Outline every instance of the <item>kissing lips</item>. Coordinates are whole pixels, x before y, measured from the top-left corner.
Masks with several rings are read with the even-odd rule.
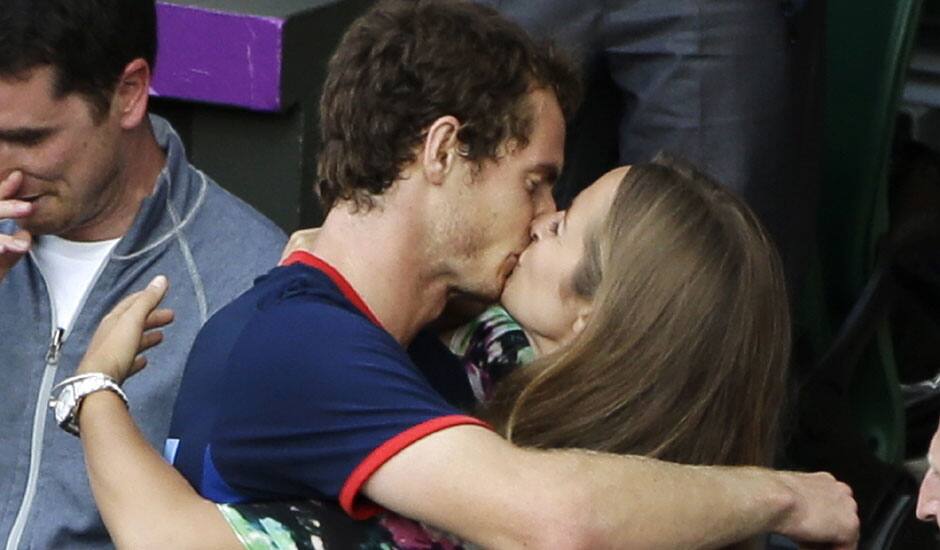
[[[519,254],[515,253],[508,255],[504,263],[503,269],[505,277],[510,278],[515,269],[518,264],[519,258]]]

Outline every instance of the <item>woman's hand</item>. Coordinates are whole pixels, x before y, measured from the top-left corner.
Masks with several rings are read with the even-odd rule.
[[[88,393],[79,409],[82,444],[91,487],[102,518],[116,548],[193,548],[238,549],[243,546],[214,503],[202,498],[172,465],[165,461],[141,434],[124,403],[110,391]],[[158,329],[172,322],[173,315],[170,310],[157,308],[167,291],[168,280],[159,275],[145,289],[125,297],[99,324],[78,370],[79,374],[101,372],[121,382],[144,367],[146,362],[141,353],[162,342],[162,334]]]
[[[157,329],[170,323],[173,319],[173,312],[168,309],[156,309],[166,293],[168,286],[167,278],[162,275],[154,278],[144,290],[132,294],[123,299],[113,310],[102,319],[81,362],[76,374],[99,372],[111,376],[120,384],[129,377],[145,367],[147,360],[141,353],[162,342],[163,333]]]

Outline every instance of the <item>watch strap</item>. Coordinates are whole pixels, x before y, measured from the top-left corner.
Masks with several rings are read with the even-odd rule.
[[[89,394],[103,390],[112,391],[120,397],[126,406],[128,405],[128,398],[115,379],[103,373],[88,373],[67,378],[55,386],[52,391],[54,395],[50,400],[49,405],[53,410],[57,424],[68,433],[79,436],[78,415],[82,401]]]

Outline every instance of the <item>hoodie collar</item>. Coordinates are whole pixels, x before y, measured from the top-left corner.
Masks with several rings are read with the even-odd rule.
[[[131,259],[161,247],[187,225],[203,201],[208,187],[208,179],[206,175],[189,164],[181,138],[165,119],[151,114],[150,119],[155,140],[166,155],[166,162],[159,174],[152,194],[143,200],[133,224],[112,253],[112,259]]]

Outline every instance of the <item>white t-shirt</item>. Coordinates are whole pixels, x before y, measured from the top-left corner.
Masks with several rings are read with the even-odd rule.
[[[40,268],[50,292],[57,326],[68,331],[82,300],[99,270],[116,244],[120,239],[90,242],[77,242],[50,235],[36,237],[32,252],[33,256]]]

